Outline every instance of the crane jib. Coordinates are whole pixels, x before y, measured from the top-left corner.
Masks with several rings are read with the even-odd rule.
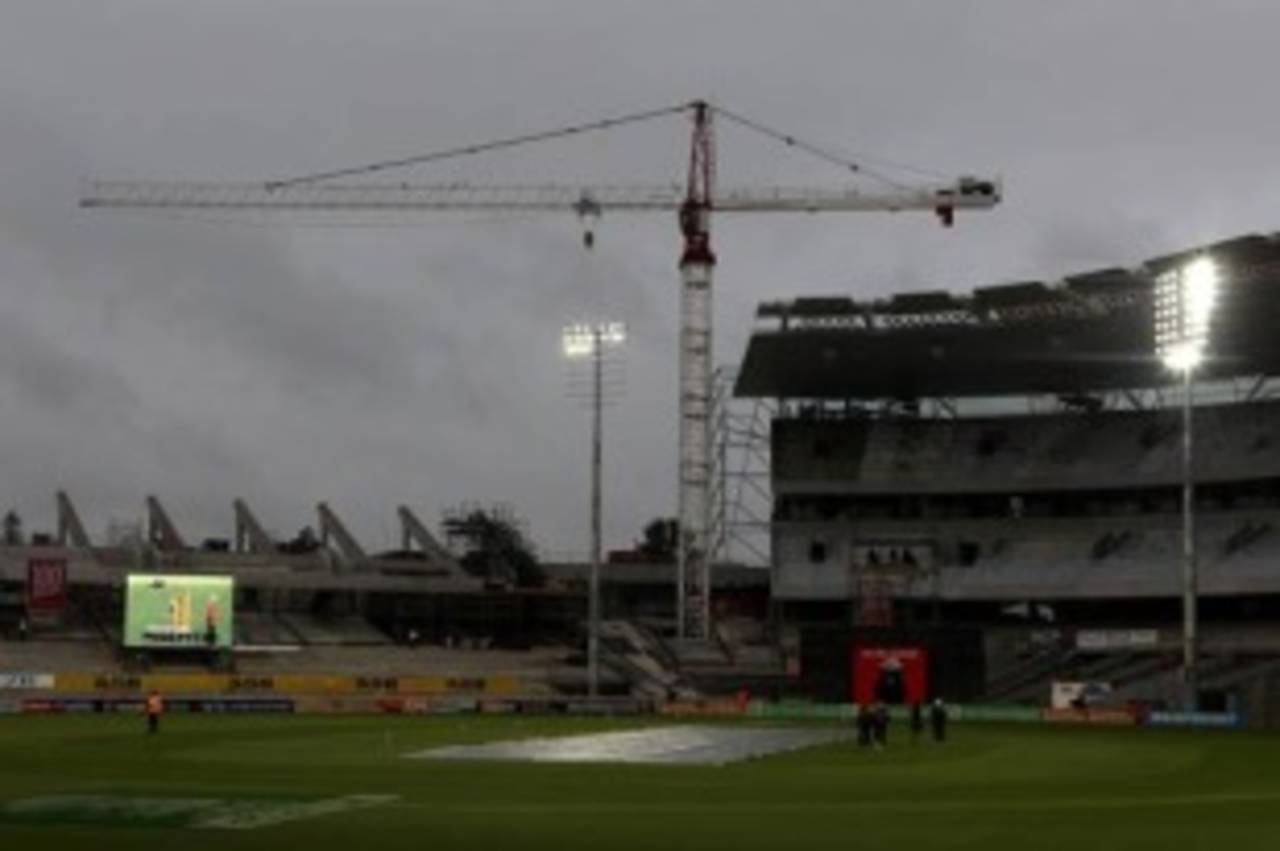
[[[673,186],[618,186],[606,187],[438,185],[311,185],[274,189],[258,184],[227,184],[144,182],[92,183],[80,201],[85,208],[294,211],[328,212],[491,211],[582,211],[649,212],[678,210],[686,198],[681,188]],[[980,193],[960,184],[878,193],[795,187],[727,189],[715,193],[708,207],[723,213],[767,212],[833,212],[933,210],[943,207],[954,209],[986,209],[1000,203],[999,188],[988,182]]]

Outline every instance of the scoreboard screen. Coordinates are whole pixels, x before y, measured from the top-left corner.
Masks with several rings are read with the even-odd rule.
[[[226,576],[162,575],[130,575],[127,579],[124,636],[124,646],[133,648],[214,649],[231,647],[233,643],[233,611],[234,589],[233,578]]]

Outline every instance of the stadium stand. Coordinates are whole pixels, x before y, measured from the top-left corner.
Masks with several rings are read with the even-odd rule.
[[[838,483],[845,492],[874,494],[1005,493],[1018,489],[1032,491],[1085,485],[1096,490],[1170,484],[1181,482],[1180,426],[1176,411],[1116,411],[1063,413],[934,421],[860,418],[836,422],[799,419],[776,423],[773,433],[773,463],[782,493],[820,491],[824,483]],[[1280,456],[1271,449],[1273,441],[1280,441],[1280,401],[1254,403],[1243,412],[1232,404],[1198,408],[1194,427],[1206,462],[1198,478],[1206,484],[1280,474]]]
[[[980,650],[948,664],[968,666],[962,677],[931,662],[931,674],[946,676],[947,697],[1046,704],[1052,682],[1105,682],[1115,699],[1165,703],[1178,693],[1181,648],[1183,427],[1176,391],[1154,352],[1153,292],[1156,276],[1204,253],[1213,256],[1223,279],[1193,410],[1203,703],[1246,705],[1256,717],[1280,715],[1270,696],[1280,693],[1275,619],[1280,609],[1280,408],[1273,376],[1280,375],[1279,301],[1280,235],[1257,234],[1152,259],[1133,269],[1105,269],[1060,280],[979,288],[968,294],[906,293],[875,301],[829,298],[763,303],[735,388],[737,396],[778,400],[770,441],[773,510],[771,592],[780,625],[799,629],[811,669],[802,678],[816,694],[852,694],[855,684],[849,659],[863,647],[914,646],[936,658],[967,634]]]
[[[279,652],[247,655],[237,661],[237,673],[245,675],[295,673],[318,674],[341,674],[363,676],[415,676],[438,675],[444,676],[535,675],[554,672],[565,666],[568,650],[563,647],[538,648],[530,651],[466,650],[429,646],[411,648],[400,646],[361,645],[353,646],[320,645]]]
[[[117,672],[121,670],[120,662],[113,647],[104,641],[28,640],[0,642],[0,672],[31,672],[58,671]]]
[[[0,545],[0,674],[95,675],[137,686],[137,675],[213,674],[239,677],[251,684],[282,676],[353,678],[387,684],[403,677],[433,677],[467,691],[494,677],[525,694],[582,696],[587,690],[584,625],[587,564],[543,564],[546,580],[536,588],[472,578],[411,510],[399,509],[404,535],[401,549],[383,553],[366,552],[327,505],[320,515],[333,543],[305,530],[289,542],[276,542],[241,499],[234,502],[235,535],[193,548],[158,498],[147,499],[148,518],[156,530],[132,530],[127,539],[100,546],[90,540],[67,493],[58,493],[60,540]],[[676,622],[671,606],[675,565],[646,563],[609,567],[603,586],[610,610],[630,617],[611,626],[601,684],[604,695],[693,697],[697,689],[684,677],[678,649],[667,640]],[[162,650],[124,646],[125,581],[136,574],[229,576],[234,582],[233,640],[226,649]],[[44,559],[66,566],[57,611],[27,619],[26,598],[30,564]],[[731,567],[716,577],[726,603],[760,609],[767,598],[767,575]]]
[[[296,646],[306,643],[304,637],[291,627],[286,620],[272,613],[247,610],[237,611],[235,619],[236,642],[237,646],[272,646],[281,647]]]
[[[326,617],[317,615],[281,612],[275,617],[288,632],[297,636],[301,643],[313,646],[324,645],[347,646],[354,645],[381,646],[391,644],[391,638],[360,615],[341,615]]]
[[[1193,407],[1203,705],[1245,707],[1250,718],[1280,724],[1280,485],[1280,298],[1280,236],[1253,235],[1156,258],[1130,269],[1105,268],[1056,281],[981,287],[967,294],[904,293],[872,301],[824,297],[762,304],[734,389],[736,396],[770,402],[770,570],[718,563],[712,572],[714,629],[706,640],[680,641],[675,632],[676,565],[631,557],[609,562],[602,577],[604,691],[649,700],[749,693],[843,701],[867,698],[866,666],[885,658],[924,666],[928,696],[1045,705],[1055,682],[1105,683],[1111,698],[1158,706],[1173,701],[1180,680],[1182,424],[1169,376],[1154,356],[1154,282],[1161,273],[1208,252],[1225,278]],[[68,494],[58,493],[56,535],[0,544],[0,673],[56,672],[210,671],[265,681],[277,676],[364,678],[380,688],[402,677],[437,677],[428,686],[483,692],[488,678],[503,678],[501,688],[584,694],[587,563],[539,562],[536,582],[474,568],[406,507],[399,507],[400,547],[380,553],[363,547],[330,504],[317,504],[315,521],[289,540],[275,540],[242,499],[233,501],[234,534],[195,545],[156,496],[146,498],[147,525],[103,544],[91,540]],[[234,643],[197,657],[123,647],[123,589],[129,575],[229,576],[235,583]],[[26,619],[36,563],[65,565],[65,575],[39,618]]]

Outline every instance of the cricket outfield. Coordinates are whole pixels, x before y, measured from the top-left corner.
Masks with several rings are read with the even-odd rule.
[[[861,750],[831,726],[735,722],[706,728],[660,721],[517,717],[292,717],[172,715],[160,735],[149,739],[136,715],[0,717],[0,837],[5,848],[112,849],[158,848],[207,849],[554,849],[763,848],[1023,849],[1272,849],[1280,837],[1280,736],[1229,731],[1118,730],[1033,726],[954,725],[949,742],[911,744],[899,725],[885,751]],[[784,743],[775,750],[748,747],[740,758],[711,761],[651,759],[658,740],[687,754],[711,741],[741,747],[743,730],[767,730],[759,739]],[[429,758],[433,752],[455,757],[460,747],[533,739],[515,751],[558,752],[548,761],[522,761],[483,749],[476,758]],[[576,754],[596,740],[640,750],[643,758],[629,762],[579,760]],[[568,741],[556,751],[556,738],[608,734]],[[654,736],[623,734],[648,728]]]

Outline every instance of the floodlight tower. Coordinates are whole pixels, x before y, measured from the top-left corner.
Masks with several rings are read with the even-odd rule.
[[[1195,526],[1193,451],[1193,412],[1192,401],[1195,370],[1203,360],[1209,339],[1210,324],[1221,279],[1217,266],[1210,257],[1203,255],[1181,266],[1163,273],[1156,278],[1154,307],[1155,339],[1157,354],[1167,368],[1182,375],[1183,572],[1183,652],[1185,703],[1188,710],[1195,710],[1198,700],[1197,659],[1197,597],[1198,571]]]
[[[570,325],[562,333],[563,354],[570,360],[588,360],[590,367],[590,403],[592,422],[590,521],[591,530],[588,616],[588,692],[594,698],[599,692],[600,578],[602,546],[602,500],[601,495],[603,410],[605,402],[604,366],[607,351],[621,347],[625,340],[625,326],[617,321]]]

